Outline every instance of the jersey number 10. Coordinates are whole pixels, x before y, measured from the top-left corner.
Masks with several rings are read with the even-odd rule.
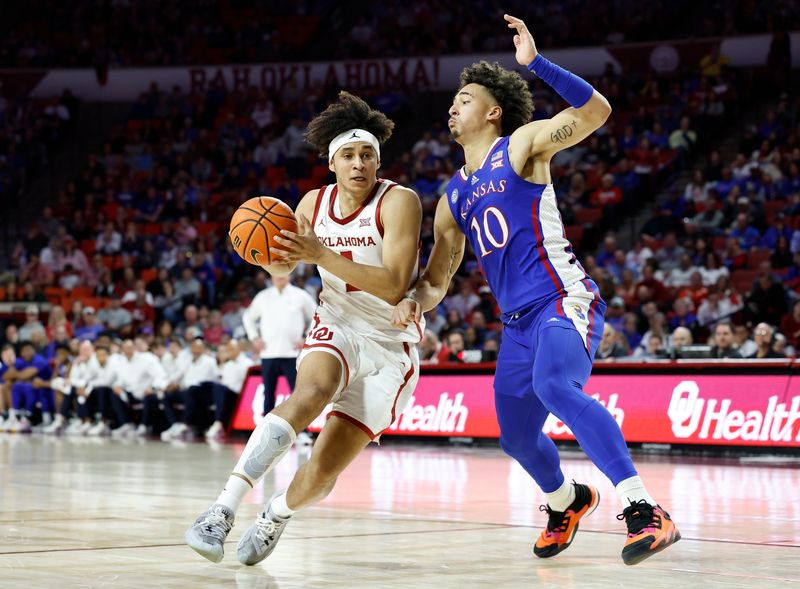
[[[481,252],[481,256],[484,257],[493,251],[491,248],[487,250],[482,235],[483,234],[488,242],[496,248],[501,248],[505,246],[509,237],[509,230],[507,222],[501,211],[495,207],[489,206],[484,210],[482,228],[475,216],[472,219],[470,227],[475,230],[477,239]],[[490,214],[494,217],[499,227],[500,237],[496,238],[489,226],[489,217]]]

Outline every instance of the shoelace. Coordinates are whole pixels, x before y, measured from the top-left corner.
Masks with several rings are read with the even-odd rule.
[[[220,510],[214,510],[207,514],[200,526],[205,534],[221,540],[224,540],[227,534],[231,530],[232,526],[231,524],[227,519],[225,513]]]
[[[263,515],[259,515],[256,520],[256,529],[255,536],[266,543],[274,539],[274,536],[277,530],[277,524],[271,519]]]
[[[637,534],[647,527],[655,527],[660,529],[662,524],[661,516],[654,511],[654,507],[642,499],[636,502],[630,501],[630,505],[624,509],[622,514],[619,514],[615,517],[620,521],[624,519],[628,528],[629,534]]]
[[[540,505],[539,510],[548,513],[548,522],[545,530],[549,533],[558,532],[565,532],[569,522],[569,518],[565,512],[555,511],[551,509],[548,505]]]

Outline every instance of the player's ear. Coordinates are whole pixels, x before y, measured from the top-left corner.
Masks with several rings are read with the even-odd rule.
[[[377,161],[376,170],[379,169],[380,169],[381,165],[381,161],[379,158]]]
[[[487,115],[487,120],[492,122],[499,121],[502,115],[502,108],[498,105],[493,105],[490,109]]]
[[[333,159],[332,157],[329,161],[329,166],[328,166],[330,171],[335,173],[335,169],[333,161]]]

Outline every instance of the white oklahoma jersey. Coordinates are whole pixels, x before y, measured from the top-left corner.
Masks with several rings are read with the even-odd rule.
[[[320,302],[298,363],[312,351],[322,351],[336,356],[342,365],[342,378],[329,413],[347,420],[359,427],[373,439],[392,424],[408,403],[419,376],[419,358],[416,345],[424,332],[424,319],[401,330],[391,325],[392,305],[374,295],[361,291],[322,268],[318,268],[322,279]],[[334,184],[320,188],[311,222],[315,233],[322,244],[357,263],[373,266],[383,266],[383,227],[380,220],[381,202],[396,183],[379,179],[363,205],[347,216],[342,216],[337,197],[338,186]],[[409,286],[417,281],[419,264],[417,258]]]

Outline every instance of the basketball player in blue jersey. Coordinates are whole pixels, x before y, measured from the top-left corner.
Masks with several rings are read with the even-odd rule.
[[[604,124],[611,112],[610,103],[584,80],[548,61],[538,53],[533,38],[522,20],[506,15],[509,28],[515,29],[516,59],[572,105],[550,119],[530,122],[534,104],[526,82],[519,74],[482,61],[465,69],[447,121],[453,137],[464,149],[466,165],[452,178],[436,209],[434,230],[435,242],[426,270],[408,296],[395,307],[394,321],[403,326],[440,303],[462,258],[466,234],[501,310],[504,327],[494,382],[496,409],[501,432],[500,446],[526,469],[546,494],[548,523],[533,547],[536,555],[543,558],[555,556],[569,546],[581,520],[598,506],[599,494],[593,486],[566,482],[555,445],[541,430],[550,412],[568,425],[591,460],[614,484],[622,502],[629,535],[621,556],[627,565],[637,564],[681,538],[666,511],[650,496],[635,469],[619,426],[604,407],[583,392],[603,330],[605,305],[596,286],[579,264],[565,235],[548,166],[554,154],[578,143]]]

